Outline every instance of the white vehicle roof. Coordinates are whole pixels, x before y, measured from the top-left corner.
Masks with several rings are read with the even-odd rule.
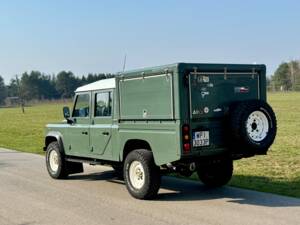
[[[77,88],[75,92],[93,91],[98,90],[106,89],[110,89],[115,88],[115,78],[108,78],[110,79],[105,79],[94,82]]]

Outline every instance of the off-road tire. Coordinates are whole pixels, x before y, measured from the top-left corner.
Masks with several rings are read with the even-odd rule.
[[[239,151],[241,150],[247,153],[254,154],[265,154],[274,141],[276,135],[277,129],[277,123],[274,111],[272,109],[266,102],[259,100],[250,100],[248,101],[241,102],[235,106],[231,114],[230,121],[230,130],[231,128],[230,136],[228,139],[233,149]],[[269,128],[267,133],[265,137],[261,140],[257,141],[250,137],[247,131],[247,125],[246,127],[248,117],[254,112],[261,112],[267,119]]]
[[[47,170],[50,176],[55,179],[62,179],[67,177],[68,175],[67,169],[66,162],[62,153],[61,153],[59,145],[57,141],[53,141],[55,142],[51,142],[47,147],[46,154],[46,164]],[[57,155],[58,169],[55,171],[52,170],[50,164],[49,160],[50,154],[53,151],[55,151]]]
[[[135,198],[140,199],[152,199],[156,197],[160,186],[161,180],[160,171],[159,167],[155,165],[152,152],[148,150],[142,149],[138,149],[140,150],[135,150],[129,153],[125,160],[123,171],[124,169],[124,178],[127,189],[131,195]],[[144,172],[144,183],[142,187],[138,189],[133,186],[129,173],[130,167],[133,162],[138,162],[142,165]]]
[[[197,173],[200,180],[206,185],[210,187],[219,187],[227,184],[230,180],[232,176],[233,172],[233,161],[228,159],[228,160],[221,161],[216,163],[213,163],[205,165],[201,165],[197,166]]]

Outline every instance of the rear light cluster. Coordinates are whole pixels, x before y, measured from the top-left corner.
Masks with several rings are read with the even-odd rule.
[[[183,148],[183,153],[189,153],[191,151],[190,136],[190,129],[189,125],[185,124],[182,127],[182,132]]]

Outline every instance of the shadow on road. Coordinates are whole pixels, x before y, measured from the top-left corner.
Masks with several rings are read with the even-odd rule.
[[[226,199],[227,202],[232,203],[254,205],[264,206],[271,207],[300,207],[300,199],[282,196],[254,191],[236,188],[227,186],[218,188],[209,188],[205,186],[199,182],[172,177],[164,176],[162,180],[161,186],[164,190],[159,193],[158,198],[154,201],[198,201],[205,200]],[[103,172],[70,176],[69,180],[76,180],[99,181],[101,180],[124,185],[124,181],[118,178],[114,171],[105,171]]]
[[[69,176],[68,180],[86,180],[91,181],[108,180],[112,180],[116,179],[117,180],[118,178],[115,172],[116,171],[110,170],[112,171],[107,171],[94,173],[86,174],[78,174]]]
[[[192,181],[170,177],[164,177],[161,187],[166,189],[175,191],[176,192],[165,193],[159,194],[159,200],[170,201],[184,201],[203,200],[222,199],[226,199],[228,202],[242,204],[258,205],[272,207],[295,207],[300,206],[300,199],[293,198],[287,197],[266,193],[236,188],[226,186],[218,188],[209,188],[203,185],[199,182]]]

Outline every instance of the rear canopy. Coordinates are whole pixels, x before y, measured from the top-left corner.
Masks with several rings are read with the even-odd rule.
[[[214,111],[214,116],[218,115],[222,116],[230,102],[251,99],[259,99],[266,100],[266,92],[265,87],[266,83],[265,72],[265,65],[227,64],[203,64],[181,63],[167,65],[124,72],[119,74],[116,78],[101,81],[76,89],[77,92],[93,89],[113,88],[117,87],[116,91],[118,100],[117,104],[119,119],[130,120],[172,119],[179,118],[183,111],[189,111],[190,118],[210,117]],[[218,114],[218,111],[223,112]]]
[[[119,89],[120,103],[120,119],[173,119],[173,78],[172,74],[168,73],[159,74],[145,77],[129,78],[120,79],[118,85]]]

